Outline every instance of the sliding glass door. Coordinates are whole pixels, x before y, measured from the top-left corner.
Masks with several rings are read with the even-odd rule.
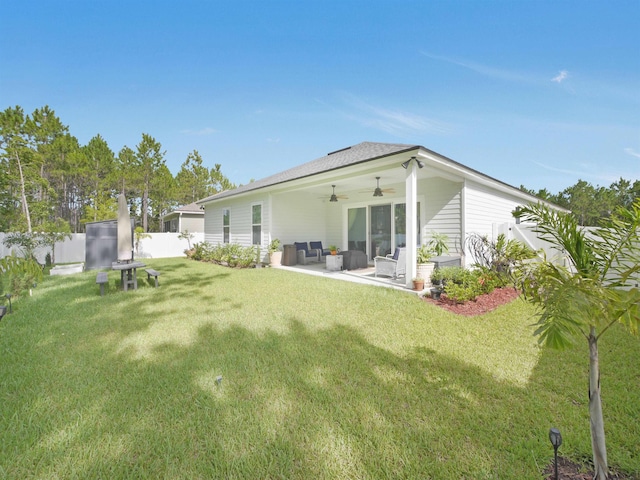
[[[367,230],[366,223],[366,207],[361,207],[359,208],[350,208],[348,211],[348,250],[358,250],[366,253],[367,240],[366,235]]]
[[[357,250],[367,253],[371,260],[376,256],[384,256],[394,252],[394,248],[406,246],[406,206],[403,202],[398,204],[373,205],[366,207],[348,208],[348,250]],[[418,228],[417,232],[418,240],[420,236],[420,205],[418,202],[417,209]]]

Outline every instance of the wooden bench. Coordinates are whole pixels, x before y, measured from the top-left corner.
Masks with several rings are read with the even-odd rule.
[[[148,276],[148,281],[152,275],[155,279],[155,286],[157,289],[158,285],[158,277],[160,274],[160,272],[150,268],[146,269],[145,270]]]
[[[100,288],[101,296],[105,295],[104,294],[104,287],[108,282],[108,276],[106,272],[99,272],[97,273],[96,284],[100,284]]]

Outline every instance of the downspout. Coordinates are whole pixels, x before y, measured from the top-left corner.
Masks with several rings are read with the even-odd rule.
[[[466,248],[466,230],[467,226],[466,217],[466,179],[464,179],[462,184],[461,193],[460,217],[461,221],[460,228],[461,228],[460,235],[460,247],[462,259],[461,260],[461,266],[466,268],[466,259],[467,255]]]
[[[268,197],[267,209],[268,221],[268,226],[267,245],[270,245],[274,238],[273,231],[273,194],[269,194]]]
[[[181,222],[182,213],[184,212],[179,212],[178,223],[178,233],[182,233]]]
[[[406,206],[406,263],[407,261],[405,280],[407,288],[413,288],[413,279],[416,275],[417,267],[417,175],[417,161],[410,161],[406,173],[405,188],[406,196],[405,200]]]

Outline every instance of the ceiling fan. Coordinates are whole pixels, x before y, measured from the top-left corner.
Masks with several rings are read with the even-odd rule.
[[[395,189],[391,188],[380,188],[379,182],[380,178],[380,176],[376,177],[377,183],[377,185],[374,191],[373,196],[375,197],[379,197],[383,196],[383,193],[395,194]],[[364,190],[363,193],[365,193],[369,192],[369,190]]]
[[[332,185],[332,190],[333,188],[332,194],[329,199],[330,202],[337,202],[339,198],[340,199],[348,199],[348,196],[340,194],[336,195],[335,193],[335,189],[336,185]],[[325,197],[319,197],[322,198],[327,198]]]

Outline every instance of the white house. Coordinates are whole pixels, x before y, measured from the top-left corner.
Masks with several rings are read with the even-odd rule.
[[[196,202],[179,207],[167,214],[161,217],[161,222],[163,226],[163,232],[182,232],[187,231],[191,233],[197,233],[204,232],[204,211]]]
[[[447,234],[450,252],[468,258],[464,251],[464,240],[471,232],[495,238],[496,226],[515,221],[512,214],[516,207],[541,200],[518,189],[461,164],[419,145],[391,144],[365,142],[330,153],[323,157],[229,191],[225,191],[198,201],[205,210],[205,240],[211,244],[236,243],[246,246],[260,245],[263,253],[272,239],[279,238],[284,245],[296,242],[322,241],[324,247],[334,243],[342,250],[362,250],[369,259],[392,252],[399,246],[407,246],[407,285],[415,275],[417,245],[428,242],[433,231]]]

